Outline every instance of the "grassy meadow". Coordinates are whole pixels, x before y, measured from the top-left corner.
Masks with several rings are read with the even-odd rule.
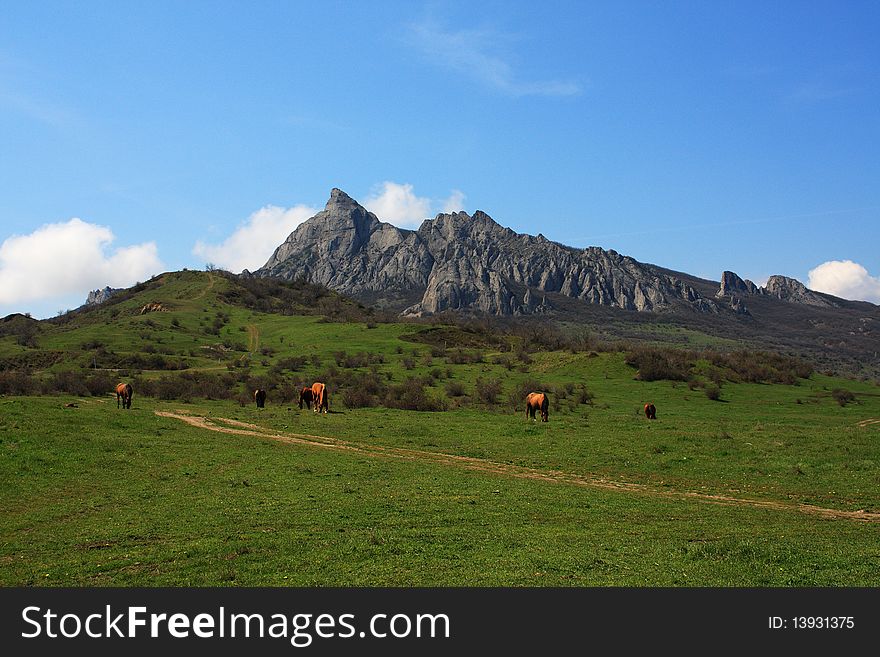
[[[4,394],[0,400],[0,586],[332,586],[878,586],[880,577],[880,421],[880,389],[874,382],[839,379],[815,372],[790,384],[748,382],[701,360],[688,380],[639,380],[624,351],[527,347],[526,335],[500,340],[478,329],[373,321],[368,315],[335,322],[293,307],[259,310],[218,273],[176,272],[144,285],[124,300],[44,326],[26,341],[13,334],[0,338]],[[322,416],[297,408],[294,392],[317,377],[329,381],[331,413]],[[520,392],[535,386],[550,391],[550,422],[526,420]],[[120,379],[136,381],[132,410],[116,410],[115,397],[99,384]],[[324,296],[311,304],[332,313],[362,312]],[[268,407],[258,410],[248,398],[254,384],[270,388]],[[648,422],[640,410],[647,400],[656,404],[658,420]],[[179,417],[209,418],[209,428],[192,425]],[[162,303],[163,311],[140,314],[145,303]],[[11,390],[18,381],[25,370],[30,389]],[[717,383],[717,400],[706,392]],[[203,393],[209,382],[218,394]]]

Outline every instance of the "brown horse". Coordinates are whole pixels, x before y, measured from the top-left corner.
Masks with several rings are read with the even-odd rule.
[[[254,393],[254,397],[256,405],[259,409],[264,407],[267,394],[264,389],[257,389]]]
[[[303,406],[304,401],[308,409],[311,409],[312,403],[314,397],[312,387],[303,387],[300,393],[299,402],[299,408],[302,410]]]
[[[644,410],[647,419],[652,419],[650,420],[656,419],[656,409],[653,403],[649,403],[645,405]]]
[[[325,385],[320,382],[314,382],[311,389],[313,397],[315,414],[322,411],[326,414],[328,412],[329,406],[328,392]]]
[[[132,392],[132,386],[128,383],[120,383],[116,386],[115,390],[117,397],[117,408],[120,408],[120,399],[122,404],[122,409],[131,408]]]
[[[549,418],[549,398],[545,393],[531,392],[526,399],[526,418],[536,419],[535,414],[539,410],[542,422],[547,422]]]

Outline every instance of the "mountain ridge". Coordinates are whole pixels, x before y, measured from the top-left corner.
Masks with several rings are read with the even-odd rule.
[[[367,302],[393,308],[405,316],[426,316],[449,310],[504,315],[525,315],[549,310],[533,299],[546,293],[557,293],[590,303],[629,310],[662,312],[687,308],[699,312],[717,313],[725,310],[678,278],[610,250],[593,247],[579,249],[551,241],[542,235],[520,234],[500,224],[484,211],[443,213],[424,221],[417,230],[402,229],[383,222],[338,188],[334,188],[324,209],[298,226],[253,275],[318,283]]]
[[[852,302],[812,291],[795,279],[780,275],[771,276],[763,288],[726,270],[715,292],[691,284],[692,276],[648,263],[596,246],[581,249],[550,240],[540,234],[534,236],[504,227],[484,211],[443,213],[423,221],[417,230],[402,229],[384,222],[339,188],[333,188],[324,209],[298,226],[262,266],[250,275],[304,280],[329,287],[364,302],[391,309],[405,316],[428,316],[447,311],[508,316],[552,312],[547,294],[559,294],[592,304],[630,310],[662,313],[688,311],[717,314],[751,315],[746,301],[758,296],[769,296],[784,301],[820,307],[843,307]]]

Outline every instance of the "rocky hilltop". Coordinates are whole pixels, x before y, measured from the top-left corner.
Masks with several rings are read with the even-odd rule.
[[[404,230],[383,222],[339,189],[333,189],[326,208],[299,226],[254,275],[318,283],[359,299],[397,310],[406,315],[429,315],[449,310],[506,315],[538,314],[552,309],[554,294],[590,303],[632,311],[663,311],[685,309],[701,313],[718,313],[730,310],[701,295],[696,289],[670,273],[609,250],[594,247],[579,249],[558,244],[538,235],[519,234],[498,224],[485,212],[440,214],[423,222],[417,231]]]
[[[121,290],[121,288],[113,288],[106,286],[105,288],[94,290],[89,292],[84,306],[91,306],[100,304],[105,302],[112,296]]]
[[[723,271],[720,287],[715,296],[719,301],[728,297],[731,309],[743,314],[750,314],[742,299],[747,296],[767,296],[794,303],[826,308],[836,308],[841,306],[833,296],[815,292],[811,290],[795,279],[780,275],[771,276],[764,287],[759,287],[751,281],[741,279],[736,273],[729,271]]]

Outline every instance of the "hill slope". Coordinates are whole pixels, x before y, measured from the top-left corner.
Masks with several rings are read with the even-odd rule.
[[[769,349],[808,358],[825,368],[870,376],[880,376],[880,306],[849,301],[810,291],[796,280],[774,275],[763,289],[726,271],[720,283],[645,263],[596,247],[577,249],[504,228],[483,212],[443,214],[424,222],[417,231],[403,230],[381,221],[339,189],[333,189],[325,209],[299,226],[253,276],[310,281],[409,317],[448,313],[527,318],[586,326],[602,337]]]

